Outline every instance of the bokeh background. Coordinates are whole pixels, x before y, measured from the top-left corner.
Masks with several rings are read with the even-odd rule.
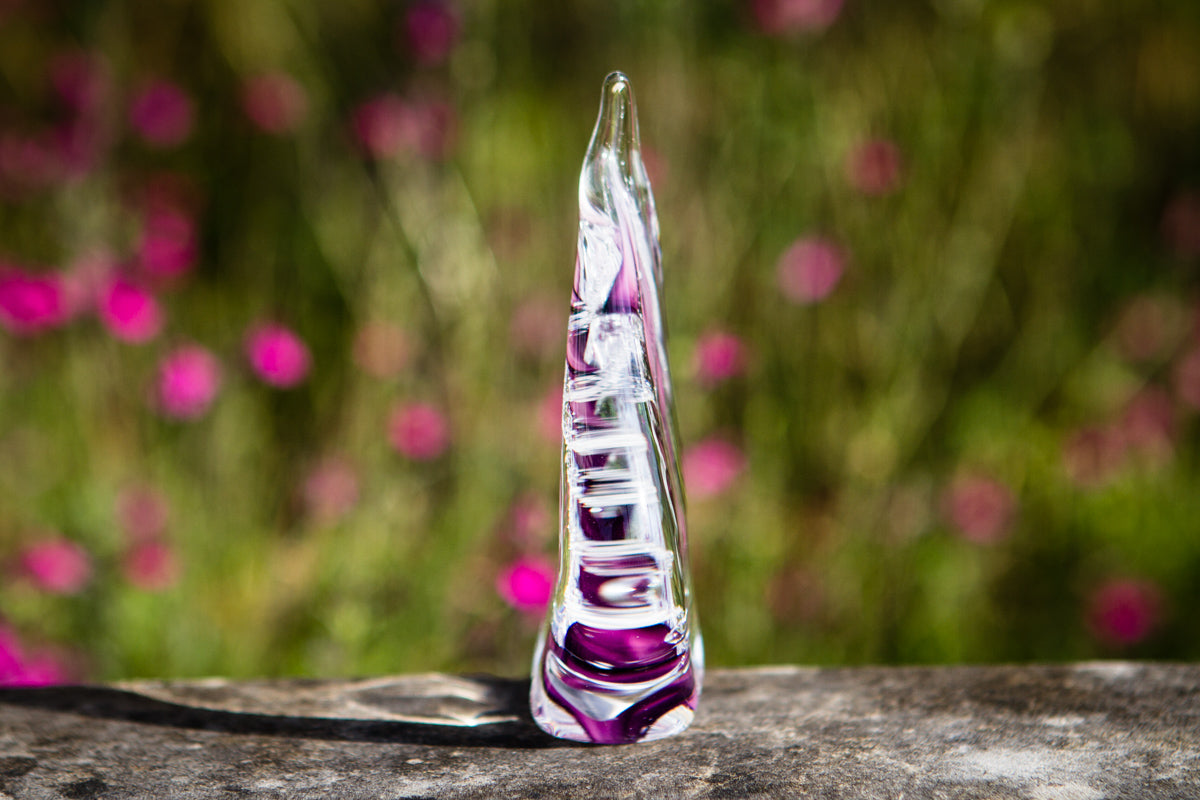
[[[1187,0],[1134,4],[1092,0],[756,0],[748,2],[235,0],[2,0],[0,33],[0,682],[29,683],[150,676],[392,673],[419,669],[526,672],[556,549],[560,387],[575,236],[577,176],[606,72],[621,68],[633,80],[664,239],[665,301],[687,483],[696,598],[711,664],[933,662],[1200,657],[1200,3]]]

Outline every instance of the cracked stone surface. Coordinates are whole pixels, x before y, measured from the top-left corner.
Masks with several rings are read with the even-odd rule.
[[[678,737],[647,744],[608,746],[578,745],[549,738],[534,725],[527,711],[528,680],[428,674],[350,681],[322,680],[131,682],[109,686],[0,690],[0,798],[394,798],[653,798],[938,798],[1080,800],[1200,797],[1200,665],[1101,662],[1071,665],[1006,667],[770,668],[710,671],[694,725]]]

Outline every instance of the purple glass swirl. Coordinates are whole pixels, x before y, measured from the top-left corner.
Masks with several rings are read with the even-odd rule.
[[[628,78],[615,72],[605,80],[599,116],[582,169],[579,188],[580,228],[568,333],[563,402],[564,441],[560,503],[560,570],[553,601],[534,656],[530,707],[537,725],[555,736],[584,742],[623,743],[663,738],[683,730],[693,718],[703,675],[703,646],[691,604],[682,490],[674,431],[673,401],[660,307],[661,257],[654,201],[640,154],[635,104]]]

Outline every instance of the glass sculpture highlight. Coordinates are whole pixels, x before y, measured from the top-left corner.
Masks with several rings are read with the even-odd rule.
[[[534,655],[531,706],[536,724],[554,736],[585,742],[624,743],[657,739],[677,733],[691,722],[703,679],[703,645],[691,606],[683,500],[674,429],[674,408],[660,307],[661,261],[656,210],[641,155],[634,97],[627,77],[613,72],[605,81],[598,120],[582,168],[579,185],[580,224],[568,336],[563,399],[563,449],[559,533],[560,565],[556,591]]]

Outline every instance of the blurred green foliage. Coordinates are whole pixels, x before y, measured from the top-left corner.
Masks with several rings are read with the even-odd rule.
[[[81,292],[45,330],[21,331],[18,307],[0,337],[0,623],[76,677],[372,673],[435,669],[524,672],[538,621],[507,606],[494,586],[506,563],[554,548],[559,454],[552,434],[576,231],[576,179],[605,73],[620,68],[633,80],[663,234],[666,315],[684,448],[717,436],[746,454],[733,484],[689,501],[692,569],[711,664],[902,662],[1200,656],[1200,198],[1200,5],[1185,0],[1139,6],[1090,0],[908,0],[894,3],[464,2],[456,7],[395,2],[42,2],[0,1],[0,282],[47,275]],[[198,418],[175,419],[155,396],[162,358],[194,341],[222,364],[215,400]],[[293,388],[268,386],[244,354],[247,330],[266,319],[288,326],[309,349],[312,370]],[[93,309],[114,273],[144,286],[163,310],[162,329],[142,343],[122,341]],[[834,244],[841,274],[830,295],[799,302],[779,284],[793,242]],[[144,251],[154,206],[163,197],[192,224],[194,257],[165,278]],[[415,403],[445,415],[450,443],[433,458],[406,458],[393,415]],[[156,145],[147,129],[172,122],[170,102],[136,113],[138,94],[155,78],[181,89],[192,112],[181,141]],[[715,330],[736,336],[745,362],[722,380],[706,380],[697,341]],[[79,578],[53,590],[28,556],[42,542],[74,542]],[[82,57],[99,98],[82,113],[54,77],[70,57]],[[267,74],[292,88],[276,91],[255,118],[246,82]],[[137,500],[166,507],[166,523],[138,534]],[[139,535],[162,545],[165,561],[132,563]],[[791,6],[827,8],[826,20],[786,15]]]

